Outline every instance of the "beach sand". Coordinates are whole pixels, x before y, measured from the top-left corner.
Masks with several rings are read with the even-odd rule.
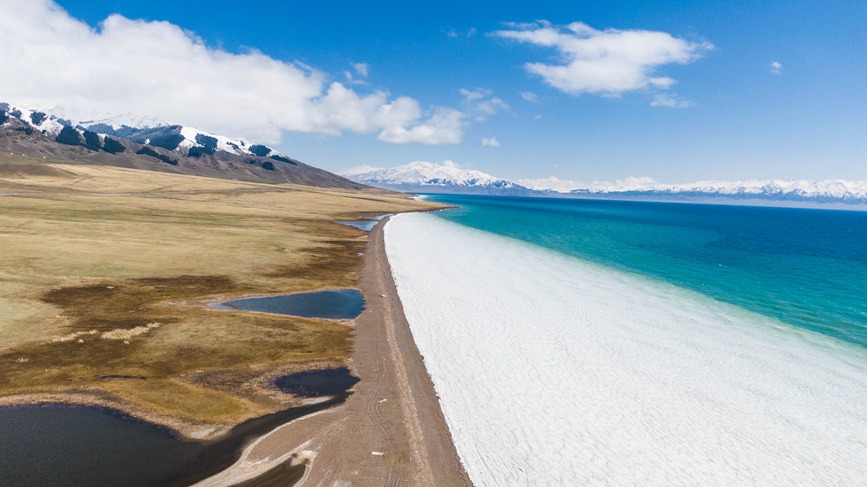
[[[394,285],[383,242],[383,228],[386,218],[371,231],[358,286],[367,298],[366,311],[355,320],[355,348],[349,365],[361,381],[345,404],[283,425],[248,445],[241,457],[232,467],[198,484],[205,486],[229,486],[252,479],[287,463],[307,463],[304,475],[298,485],[392,485],[447,486],[471,485],[458,457],[422,358],[413,339]]]

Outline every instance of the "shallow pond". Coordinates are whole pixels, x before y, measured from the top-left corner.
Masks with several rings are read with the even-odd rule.
[[[263,297],[256,297],[222,302],[215,306],[219,308],[272,313],[313,318],[340,319],[353,319],[360,315],[364,309],[364,297],[358,290],[346,289]]]
[[[370,220],[360,220],[356,221],[339,221],[335,223],[343,225],[352,227],[366,232],[370,232],[374,228],[378,221]]]
[[[392,214],[382,214],[384,215],[370,216],[364,217],[360,220],[342,221],[337,221],[336,223],[343,225],[349,226],[366,232],[370,232],[376,225],[380,221],[387,217],[392,216]]]

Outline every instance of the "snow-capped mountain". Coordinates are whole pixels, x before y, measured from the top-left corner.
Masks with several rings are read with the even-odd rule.
[[[732,199],[759,199],[785,201],[837,202],[860,204],[867,203],[867,181],[829,180],[819,181],[793,180],[704,181],[684,184],[660,184],[646,178],[634,178],[624,183],[597,183],[586,187],[573,189],[569,193],[579,195],[591,195],[677,197],[720,197]]]
[[[0,103],[0,124],[4,123],[10,118],[15,118],[46,135],[58,137],[65,126],[75,130],[86,140],[86,132],[91,132],[101,136],[111,136],[172,151],[188,157],[200,157],[204,155],[213,155],[218,151],[242,156],[246,155],[271,158],[283,162],[289,162],[289,158],[283,154],[261,144],[253,144],[243,138],[233,138],[214,134],[191,127],[168,123],[149,117],[139,117],[128,114],[113,116],[107,115],[103,118],[92,120],[75,120],[64,117],[70,116],[62,109],[53,109],[49,112],[33,108],[14,106],[7,103]]]
[[[632,178],[614,182],[596,182],[589,184],[559,180],[555,178],[532,180],[520,180],[521,184],[492,176],[481,171],[464,169],[450,161],[440,164],[417,162],[387,169],[364,166],[345,170],[341,175],[357,182],[374,186],[409,192],[508,195],[563,197],[593,197],[617,199],[637,199],[694,201],[710,199],[729,200],[763,200],[771,202],[867,204],[867,181],[829,180],[820,181],[792,180],[703,181],[684,184],[662,184],[648,177]]]
[[[291,183],[312,186],[364,190],[370,189],[360,184],[288,157],[264,145],[251,143],[243,139],[227,137],[184,126],[167,124],[151,119],[126,115],[95,120],[70,120],[61,111],[49,113],[42,110],[0,103],[0,152],[32,160],[75,161],[91,164],[105,165],[265,183]],[[129,123],[142,123],[136,127]]]
[[[392,168],[376,168],[368,166],[357,167],[346,170],[341,175],[357,182],[373,186],[401,191],[429,193],[492,194],[501,195],[532,195],[536,192],[513,182],[492,176],[477,170],[464,169],[451,161],[446,161],[442,164],[420,161]]]

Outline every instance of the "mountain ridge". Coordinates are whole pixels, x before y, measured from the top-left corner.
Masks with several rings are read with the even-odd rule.
[[[675,197],[715,197],[733,199],[759,199],[775,201],[788,201],[835,202],[857,204],[867,203],[867,181],[829,180],[818,181],[771,179],[766,180],[751,179],[738,181],[703,181],[681,184],[664,184],[658,183],[623,185],[603,185],[572,189],[568,194],[577,195],[640,196]]]
[[[227,137],[176,124],[164,124],[153,119],[139,118],[147,127],[133,127],[117,120],[129,120],[130,116],[78,122],[34,108],[23,108],[7,103],[0,103],[0,151],[34,157],[50,158],[141,169],[265,183],[292,183],[312,186],[359,190],[371,190],[366,186],[301,162],[262,144],[254,144],[244,139]]]
[[[349,179],[372,186],[407,192],[474,194],[524,196],[542,195],[541,193],[530,189],[509,180],[498,178],[477,170],[464,169],[449,160],[440,165],[425,161],[416,161],[405,165],[392,168],[376,168],[365,166],[349,169],[340,173]]]
[[[755,179],[740,181],[704,181],[682,184],[663,184],[648,178],[632,178],[614,183],[595,183],[557,191],[544,185],[547,179],[524,185],[475,170],[465,169],[450,161],[439,164],[417,161],[392,168],[357,167],[341,172],[345,177],[369,185],[408,192],[561,197],[582,197],[696,201],[709,198],[729,201],[760,200],[772,202],[867,204],[867,181],[852,181],[840,179],[817,181],[772,179],[766,180]]]

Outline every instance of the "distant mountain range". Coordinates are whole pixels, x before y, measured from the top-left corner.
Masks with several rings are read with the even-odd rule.
[[[713,197],[733,199],[756,199],[782,201],[803,201],[823,203],[838,203],[861,204],[867,203],[867,181],[827,180],[814,182],[803,180],[748,180],[744,181],[706,181],[684,184],[666,184],[654,183],[622,186],[616,185],[593,186],[573,189],[568,193],[575,195],[592,195],[674,197]]]
[[[708,181],[685,184],[660,184],[648,178],[632,178],[624,182],[577,185],[563,190],[563,181],[549,180],[527,181],[524,185],[476,170],[465,169],[449,161],[442,164],[416,162],[393,168],[357,167],[337,175],[305,164],[262,144],[210,133],[190,127],[129,115],[109,116],[96,120],[75,121],[64,117],[62,111],[44,111],[0,103],[0,152],[47,159],[82,162],[257,182],[292,183],[324,187],[363,190],[371,186],[391,190],[420,193],[441,193],[519,196],[579,197],[692,201],[712,199],[716,201],[766,201],[770,204],[805,203],[867,205],[867,181],[828,180],[822,181],[786,180]],[[556,189],[547,185],[556,183]]]
[[[390,169],[366,167],[354,168],[340,173],[345,177],[364,184],[407,192],[560,197],[591,197],[615,199],[646,199],[696,201],[709,198],[731,200],[765,200],[771,202],[789,202],[867,204],[867,181],[830,180],[815,182],[795,180],[706,181],[679,185],[661,184],[647,178],[638,178],[616,183],[596,183],[557,191],[539,182],[526,186],[476,170],[463,169],[453,163],[436,164],[428,162],[415,162]]]
[[[253,144],[244,139],[226,137],[185,126],[129,116],[109,117],[99,120],[74,121],[43,111],[0,103],[0,151],[24,156],[77,161],[100,164],[257,182],[283,183],[287,182],[314,186],[364,190],[365,186],[323,170],[302,163],[262,144]]]
[[[463,169],[448,161],[441,165],[428,162],[414,162],[401,166],[386,169],[363,166],[343,171],[341,175],[357,182],[377,187],[407,192],[500,195],[525,196],[537,195],[541,192],[531,190],[516,183],[475,170]]]

